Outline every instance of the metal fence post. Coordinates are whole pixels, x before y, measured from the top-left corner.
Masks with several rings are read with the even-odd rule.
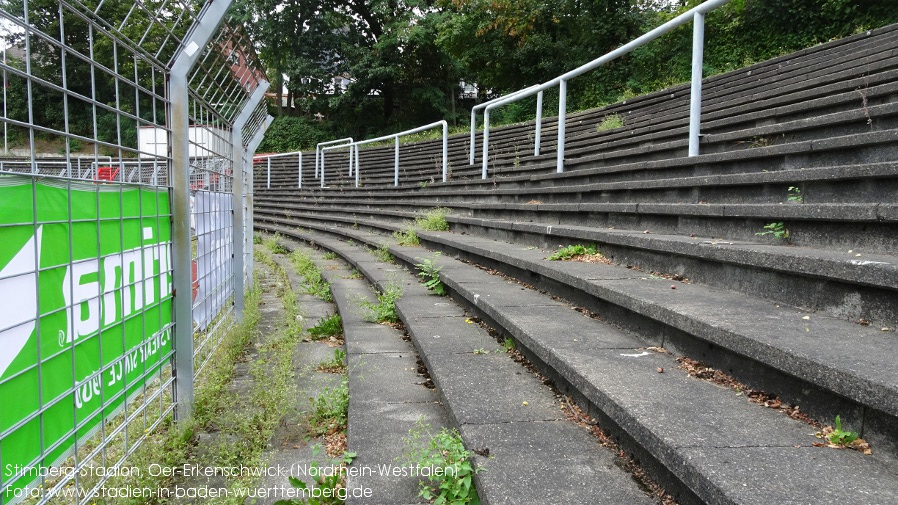
[[[563,79],[559,83],[559,108],[558,121],[557,160],[557,172],[561,174],[564,170],[565,138],[566,131],[566,103],[567,81]]]
[[[253,224],[254,220],[253,211],[253,180],[252,159],[268,128],[273,121],[273,117],[269,115],[257,131],[254,137],[248,141],[245,151],[245,155],[248,159],[247,163],[248,167],[248,185],[250,189],[246,194],[246,204],[245,227],[248,232],[245,237],[246,249],[246,253],[245,267],[247,275],[247,282],[252,286],[254,277],[254,252],[252,240],[253,234]]]
[[[194,393],[194,373],[192,303],[192,275],[190,217],[190,192],[189,109],[188,74],[224,18],[232,0],[222,0],[208,3],[198,17],[174,60],[169,79],[169,94],[171,98],[170,123],[172,130],[172,269],[173,273],[175,330],[174,345],[176,350],[174,371],[175,380],[176,413],[177,419],[186,419],[192,413]]]
[[[233,226],[233,254],[234,258],[235,302],[236,317],[238,321],[243,320],[244,302],[244,248],[246,241],[244,235],[244,228],[246,224],[244,216],[244,208],[245,192],[244,183],[245,171],[253,171],[252,160],[254,152],[249,152],[250,161],[248,168],[243,161],[245,156],[243,141],[243,128],[250,119],[258,104],[264,99],[264,95],[270,84],[261,80],[246,102],[232,125],[231,139],[233,156],[232,160],[234,175],[232,208],[234,213]],[[268,161],[270,186],[270,157]],[[252,248],[251,241],[248,247]]]
[[[267,158],[267,177],[266,188],[270,190],[270,183],[271,161],[271,157]]]
[[[359,173],[360,168],[359,155],[359,150],[358,145],[354,145],[352,148],[355,152],[355,187],[359,187],[360,178]]]
[[[688,156],[697,156],[699,153],[699,147],[701,120],[701,110],[702,78],[704,34],[704,14],[700,12],[695,12],[693,22],[693,42],[691,87]]]
[[[298,188],[301,189],[302,187],[302,151],[298,152]]]
[[[543,91],[539,91],[537,95],[536,115],[535,122],[535,131],[534,156],[539,156],[540,152],[541,140],[542,114],[543,114]]]

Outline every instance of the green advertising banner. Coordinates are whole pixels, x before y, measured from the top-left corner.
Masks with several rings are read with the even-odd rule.
[[[51,465],[58,464],[70,455],[75,443],[94,433],[103,420],[115,414],[129,398],[141,393],[144,383],[165,365],[172,346],[172,282],[170,268],[170,213],[168,189],[70,181],[38,180],[27,176],[0,175],[0,344],[0,483],[2,503],[12,502]]]

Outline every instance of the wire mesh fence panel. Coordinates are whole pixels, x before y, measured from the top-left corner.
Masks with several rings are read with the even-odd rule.
[[[243,144],[234,145],[234,119],[241,109],[258,105],[249,101],[265,76],[249,42],[239,29],[214,21],[212,40],[197,44],[193,38],[211,4],[179,0],[86,1],[78,0],[0,0],[0,43],[2,47],[2,153],[0,157],[0,481],[0,505],[23,502],[85,503],[106,497],[104,486],[153,429],[172,417],[178,406],[178,391],[186,381],[192,389],[192,374],[176,379],[175,313],[174,223],[180,216],[191,222],[196,274],[189,299],[193,320],[180,323],[195,333],[196,349],[184,350],[199,360],[199,372],[235,314],[234,235],[234,204],[234,177],[242,175]],[[184,52],[201,52],[201,62],[190,77],[189,185],[194,207],[175,205],[173,105],[169,81],[173,61]]]

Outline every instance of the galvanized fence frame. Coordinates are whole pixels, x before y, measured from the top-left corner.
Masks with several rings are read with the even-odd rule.
[[[85,503],[104,498],[104,484],[159,424],[172,417],[190,415],[195,374],[202,370],[233,320],[242,315],[245,279],[252,279],[251,158],[270,119],[263,96],[268,85],[253,47],[239,26],[225,20],[231,0],[198,3],[187,0],[134,0],[130,2],[91,2],[87,0],[5,0],[0,3],[0,40],[3,44],[3,152],[0,156],[0,401],[0,504],[57,502]]]

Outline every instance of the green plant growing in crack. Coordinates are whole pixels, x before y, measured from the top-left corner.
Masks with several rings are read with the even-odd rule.
[[[339,257],[336,253],[331,251],[326,253],[322,256],[323,259],[328,260],[335,260],[339,258]]]
[[[348,379],[344,377],[340,384],[332,388],[328,387],[324,388],[318,396],[310,399],[312,410],[309,420],[309,430],[311,435],[318,436],[346,430],[349,399]]]
[[[334,348],[332,357],[320,363],[317,368],[320,371],[328,373],[343,373],[346,369],[346,365],[345,361],[346,357],[346,352],[340,348]]]
[[[419,269],[417,275],[428,290],[439,296],[443,296],[447,294],[446,286],[441,282],[439,274],[442,267],[434,264],[432,259],[426,258],[416,258],[421,261],[414,266]],[[436,252],[435,257],[439,256],[440,252]]]
[[[302,492],[295,493],[303,497],[292,500],[281,500],[274,502],[274,505],[337,505],[345,503],[348,494],[345,482],[345,468],[350,465],[357,455],[355,452],[344,451],[340,457],[325,461],[323,465],[316,460],[312,460],[309,465],[308,474],[314,476],[313,487],[308,486],[303,480],[293,476],[288,478],[291,485]],[[321,444],[317,444],[312,447],[312,455],[314,459],[322,450]]]
[[[404,225],[403,229],[394,231],[393,236],[397,241],[398,245],[403,246],[419,246],[420,242],[415,228],[414,223],[409,222]]]
[[[288,254],[291,252],[281,244],[281,236],[279,233],[275,233],[275,234],[263,240],[263,245],[273,254]]]
[[[378,323],[397,323],[399,319],[396,309],[395,304],[402,295],[402,288],[399,286],[390,282],[383,291],[376,291],[377,302],[373,303],[364,299],[360,301],[360,306],[368,312],[366,315],[369,320]]]
[[[342,336],[343,332],[341,316],[336,313],[331,315],[327,315],[319,320],[316,325],[308,329],[310,339],[314,341],[332,337],[338,337]]]
[[[513,351],[517,348],[513,339],[509,337],[506,337],[503,342],[502,346],[506,353],[507,352],[511,352]]]
[[[451,228],[446,220],[446,216],[450,213],[450,209],[441,207],[427,211],[415,219],[415,225],[419,228],[426,231],[447,231]]]
[[[490,354],[488,353],[490,352],[483,348],[478,348],[473,350],[473,354],[478,355],[483,355]]]
[[[436,504],[479,504],[480,500],[475,489],[473,477],[484,469],[474,466],[472,460],[474,453],[466,449],[458,431],[444,428],[435,434],[428,424],[420,418],[416,427],[411,430],[405,442],[406,448],[402,457],[405,464],[422,467],[443,468],[445,472],[433,472],[426,481],[420,481],[419,496]]]
[[[615,113],[604,117],[602,121],[596,126],[596,131],[599,132],[620,128],[624,126],[624,120],[619,114]]]
[[[788,189],[787,201],[792,202],[801,203],[803,202],[803,198],[800,187],[795,186],[789,186]]]
[[[845,446],[850,444],[859,438],[858,432],[846,431],[842,430],[841,420],[838,414],[835,419],[835,427],[832,432],[826,438],[833,444]]]
[[[586,255],[598,255],[600,254],[595,245],[596,244],[588,245],[575,244],[560,248],[555,252],[548,256],[546,259],[554,261],[565,260],[569,260],[577,256]]]
[[[395,259],[389,250],[389,244],[382,244],[377,248],[368,250],[379,260],[386,263],[394,263]]]
[[[784,222],[773,222],[763,226],[763,231],[756,233],[756,236],[772,236],[777,239],[781,239],[787,241],[790,239],[790,232],[785,226]]]
[[[323,277],[321,272],[310,257],[299,249],[297,249],[290,254],[290,260],[296,272],[304,278],[303,286],[307,293],[317,297],[322,300],[328,302],[333,302],[333,296],[330,289],[330,285]]]

